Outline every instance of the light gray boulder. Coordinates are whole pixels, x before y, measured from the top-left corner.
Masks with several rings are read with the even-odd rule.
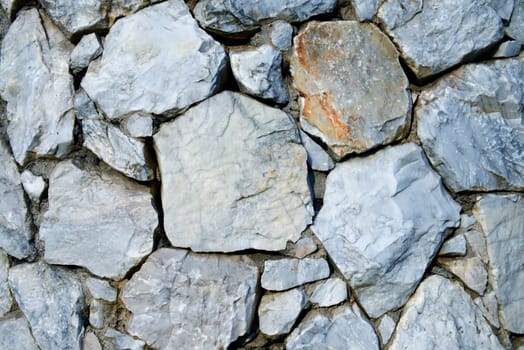
[[[5,349],[30,350],[39,350],[39,348],[36,344],[27,321],[23,316],[15,316],[0,320],[0,348]]]
[[[327,152],[314,141],[305,133],[301,131],[300,133],[302,142],[306,150],[308,157],[308,164],[313,170],[322,171],[328,171],[335,167],[335,164],[332,159]]]
[[[103,350],[99,340],[96,335],[92,332],[87,332],[83,340],[83,345],[82,350]]]
[[[101,55],[103,51],[103,48],[99,38],[95,33],[90,33],[92,34],[84,35],[75,47],[71,53],[70,60],[70,64],[71,70],[73,74],[77,74],[88,67],[91,61],[92,61]]]
[[[8,283],[9,261],[8,257],[6,253],[0,249],[0,318],[2,317],[10,311],[12,304],[12,300],[10,291]]]
[[[302,238],[301,238],[295,243],[293,253],[294,251],[294,256],[298,258],[303,258],[308,255],[313,253],[314,252],[318,249],[317,245],[315,241],[312,237],[304,237]]]
[[[290,332],[298,317],[307,304],[307,297],[304,291],[300,289],[292,289],[288,291],[277,293],[266,294],[262,297],[258,308],[259,328],[261,332],[268,336],[278,336],[286,334]]]
[[[261,280],[262,287],[267,290],[277,291],[281,291],[329,277],[330,269],[326,260],[321,258],[308,258],[298,259],[286,258],[288,259],[268,260],[264,261],[264,269]]]
[[[487,0],[487,3],[492,7],[503,20],[507,21],[510,19],[514,9],[515,0]],[[517,0],[518,3],[519,0]]]
[[[104,315],[106,311],[107,307],[104,303],[96,299],[95,299],[91,301],[89,311],[89,324],[94,328],[99,329],[103,328],[104,324]]]
[[[270,36],[271,44],[276,48],[282,51],[289,50],[292,46],[293,30],[293,26],[287,22],[283,21],[274,21],[270,26]]]
[[[520,41],[512,40],[508,40],[510,41],[506,41],[499,45],[497,49],[493,55],[494,58],[504,58],[513,57],[519,55],[521,48],[522,44]]]
[[[321,307],[327,307],[339,304],[347,300],[348,298],[348,292],[346,282],[338,278],[330,278],[323,282],[318,285],[314,290],[310,298],[311,302]]]
[[[143,113],[133,113],[128,117],[121,121],[120,125],[122,130],[128,135],[132,137],[138,138],[149,137],[153,136],[154,132],[154,122],[153,118],[151,114]]]
[[[457,234],[457,235],[445,241],[442,246],[438,254],[440,256],[465,256],[467,253],[466,237],[462,234]]]
[[[94,299],[98,299],[103,300],[109,302],[115,302],[117,298],[117,290],[108,283],[110,282],[95,278],[87,278],[85,282],[88,290],[91,295]]]
[[[514,7],[509,24],[505,29],[506,34],[510,37],[523,43],[524,43],[524,0],[515,0]]]
[[[45,181],[42,176],[34,175],[31,171],[26,169],[21,174],[20,179],[22,183],[23,188],[29,197],[33,202],[38,203],[40,200],[43,193],[47,187],[47,183]]]
[[[483,295],[486,289],[488,280],[488,273],[487,268],[483,261],[478,257],[474,256],[475,257],[449,259],[451,258],[444,258],[438,259],[438,262],[453,274],[463,281],[466,286],[480,295]]]
[[[386,314],[380,318],[377,328],[379,334],[382,341],[382,344],[387,344],[391,338],[396,326],[396,323],[393,318]]]
[[[116,350],[144,350],[145,344],[142,340],[136,339],[124,333],[118,331],[112,328],[108,328],[104,334],[105,338],[109,340],[114,346]]]

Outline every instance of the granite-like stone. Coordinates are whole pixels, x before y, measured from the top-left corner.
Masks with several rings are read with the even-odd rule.
[[[144,350],[145,344],[142,340],[136,339],[124,333],[118,331],[112,328],[108,328],[104,334],[105,338],[110,340],[113,345],[114,345],[116,350]]]
[[[47,183],[45,181],[42,176],[34,175],[31,171],[26,169],[22,173],[20,177],[24,190],[32,201],[38,203],[43,193],[47,187]]]
[[[292,25],[286,22],[282,21],[276,21],[271,24],[270,35],[271,44],[276,48],[282,51],[288,50],[292,47],[293,27]]]
[[[102,54],[103,48],[99,38],[96,34],[92,33],[82,37],[71,53],[70,60],[70,64],[71,70],[73,74],[77,74],[88,67],[91,62]]]
[[[385,149],[365,158],[356,158],[340,164],[328,175],[323,206],[316,218],[313,230],[324,245],[330,257],[346,278],[369,316],[375,318],[404,304],[415,289],[432,259],[451,228],[458,227],[460,208],[446,192],[438,175],[431,169],[420,147],[410,143]]]
[[[325,151],[314,141],[305,133],[301,131],[300,133],[302,142],[306,151],[308,156],[307,160],[308,164],[313,170],[322,171],[328,171],[335,167],[335,164],[329,154]]]
[[[300,289],[292,289],[288,291],[277,293],[266,294],[262,297],[258,308],[259,324],[259,328],[261,332],[269,336],[278,336],[286,334],[290,332],[298,317],[307,304],[307,297],[304,291]]]
[[[327,307],[339,304],[347,300],[348,294],[346,282],[338,278],[331,278],[318,285],[313,292],[310,298],[311,302],[321,307]]]
[[[524,0],[514,0],[514,7],[509,24],[505,29],[506,34],[510,37],[523,43],[524,43]]]
[[[465,256],[467,252],[466,240],[464,234],[458,234],[453,237],[445,241],[442,246],[438,253],[439,256]]]
[[[123,288],[121,299],[132,314],[127,329],[130,334],[137,336],[146,341],[149,346],[160,349],[224,349],[250,329],[256,307],[255,302],[258,283],[258,268],[248,257],[207,254],[194,254],[184,250],[163,248],[154,252]]]
[[[378,331],[383,344],[387,344],[389,341],[393,332],[394,331],[396,326],[396,322],[390,316],[386,314],[380,320],[377,329]]]
[[[410,96],[409,83],[398,60],[398,52],[386,36],[374,24],[363,24],[353,21],[339,21],[335,22],[311,22],[295,38],[291,66],[293,82],[300,95],[301,114],[300,119],[303,130],[312,135],[320,138],[333,152],[339,159],[350,153],[359,153],[381,145],[390,143],[403,137],[409,129],[412,102]]]
[[[494,58],[504,58],[518,56],[520,52],[522,44],[520,41],[512,40],[508,40],[510,41],[506,41],[499,45],[497,49],[493,55]]]
[[[445,258],[441,258],[437,261],[443,266],[464,282],[467,287],[481,295],[483,295],[487,285],[488,279],[488,274],[486,266],[479,257],[472,257],[470,258],[453,259]]]
[[[136,138],[149,137],[153,136],[154,130],[154,122],[153,118],[150,114],[142,113],[133,113],[128,117],[121,122],[121,129],[128,135]]]
[[[317,245],[315,241],[312,237],[303,237],[296,242],[294,248],[294,256],[298,258],[303,258],[308,255],[314,252],[318,249]]]
[[[94,299],[98,299],[103,300],[109,302],[115,302],[117,297],[117,290],[108,283],[110,282],[95,278],[86,278],[86,284],[87,288]]]
[[[277,291],[281,291],[329,277],[330,269],[326,260],[321,258],[308,258],[300,259],[286,258],[288,259],[268,260],[264,261],[264,269],[261,280],[262,287],[267,290]]]
[[[99,340],[96,335],[92,332],[87,332],[83,340],[83,345],[82,350],[103,350]]]
[[[0,248],[0,318],[2,317],[10,311],[12,303],[11,293],[9,288],[8,281],[9,262],[7,254],[2,250]]]
[[[204,99],[216,92],[220,85],[222,72],[226,65],[227,58],[223,47],[201,29],[191,15],[185,3],[181,0],[172,0],[151,6],[118,21],[111,27],[104,44],[104,51],[101,59],[91,63],[81,85],[108,117],[112,119],[120,118],[134,112],[141,112],[172,115],[199,101]]]
[[[164,123],[154,138],[162,180],[162,201],[164,213],[164,228],[171,243],[177,247],[188,247],[195,251],[214,251],[229,252],[247,249],[278,250],[285,249],[287,240],[296,241],[310,221],[313,211],[310,193],[307,182],[306,152],[301,145],[298,130],[292,118],[285,113],[237,93],[223,92],[201,103],[170,123]]]
[[[351,2],[353,6],[356,16],[359,21],[369,21],[373,19],[377,13],[378,9],[383,2],[383,0],[352,0]]]
[[[33,350],[39,350],[31,333],[27,320],[22,316],[17,316],[0,320],[0,349]]]
[[[45,244],[44,258],[48,263],[57,264],[83,266],[97,276],[119,279],[151,252],[153,247],[153,233],[158,224],[158,217],[152,203],[153,199],[148,187],[139,185],[108,169],[80,169],[69,160],[57,165],[50,176],[49,197],[49,209],[45,214],[39,230],[40,238]]]
[[[518,190],[524,189],[524,128],[523,124],[524,110],[524,80],[520,78],[524,75],[524,57],[514,59],[496,60],[486,64],[469,64],[447,75],[432,87],[422,92],[415,110],[418,125],[417,132],[428,157],[447,185],[455,192],[467,191]]]

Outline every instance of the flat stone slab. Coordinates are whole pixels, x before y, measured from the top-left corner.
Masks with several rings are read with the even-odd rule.
[[[317,258],[310,258],[296,259],[288,258],[290,259],[267,260],[264,264],[264,271],[262,275],[261,282],[262,287],[267,290],[277,291],[281,291],[329,277],[330,271],[329,265],[325,259]]]
[[[291,290],[279,293],[275,293],[267,294],[262,297],[258,308],[259,324],[259,328],[261,332],[269,336],[278,336],[286,334],[290,332],[301,312],[307,304],[307,297],[304,291],[300,289],[291,289]]]

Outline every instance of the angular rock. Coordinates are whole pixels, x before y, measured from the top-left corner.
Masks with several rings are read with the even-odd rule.
[[[81,84],[89,95],[105,113],[112,120],[134,112],[144,112],[158,114],[173,114],[215,93],[220,85],[221,75],[227,60],[223,47],[198,27],[183,0],[172,0],[149,7],[118,21],[114,24],[106,37],[102,59],[91,64]]]
[[[50,21],[44,13],[40,14],[35,8],[21,11],[11,26],[2,43],[0,66],[0,94],[7,103],[8,132],[11,147],[16,161],[20,164],[26,163],[30,158],[42,156],[51,157],[62,157],[68,153],[72,147],[74,122],[73,103],[73,80],[69,72],[69,58],[73,46]]]
[[[330,269],[326,260],[321,258],[305,258],[303,259],[290,259],[266,260],[264,264],[264,271],[262,275],[261,282],[262,287],[267,290],[278,291],[284,290],[329,277]]]
[[[22,316],[20,317],[16,317],[0,320],[0,348],[3,349],[30,350],[39,350],[31,333],[27,320]]]
[[[396,326],[396,322],[388,315],[386,313],[380,320],[378,326],[378,331],[383,344],[387,344],[391,337]]]
[[[514,0],[488,0],[487,2],[497,13],[503,20],[509,20],[511,17],[514,7]],[[519,0],[517,0],[518,3]]]
[[[0,318],[4,316],[6,313],[10,311],[12,303],[11,293],[10,292],[8,282],[9,261],[5,252],[0,249]]]
[[[398,0],[386,0],[378,12],[378,17],[383,25],[386,32],[399,47],[401,55],[408,66],[419,80],[424,80],[444,71],[464,61],[471,59],[499,41],[504,35],[501,20],[493,8],[488,5],[485,0],[418,0],[414,1]]]
[[[103,350],[97,337],[93,332],[88,332],[85,336],[83,341],[83,345],[82,349],[85,350]]]
[[[74,99],[74,105],[76,116],[80,120],[91,118],[98,118],[98,113],[96,107],[94,103],[83,89],[79,89],[76,93]]]
[[[283,82],[281,67],[282,65],[282,54],[270,45],[264,45],[256,48],[248,48],[232,50],[229,54],[232,72],[239,86],[240,91],[244,93],[280,104],[284,104],[288,102],[288,94]]]
[[[145,346],[144,342],[138,339],[136,339],[128,335],[118,331],[112,328],[108,328],[104,334],[105,338],[110,340],[110,342],[114,345],[116,350],[143,350]]]
[[[520,41],[512,40],[504,42],[503,43],[499,45],[496,52],[493,55],[494,58],[504,58],[518,56],[520,52],[522,44]]]
[[[461,223],[460,227],[464,229],[469,229],[477,222],[474,216],[470,214],[461,214]]]
[[[465,237],[468,243],[471,248],[473,255],[480,257],[483,262],[487,264],[489,260],[487,251],[486,242],[484,236],[481,232],[475,230],[471,230],[464,233]]]
[[[89,319],[89,324],[94,328],[101,329],[104,325],[104,315],[106,311],[106,305],[102,302],[96,299],[91,302],[90,306]]]
[[[443,78],[436,85],[422,92],[415,110],[418,126],[417,132],[428,157],[449,188],[456,192],[467,191],[519,190],[524,188],[524,155],[522,151],[524,144],[523,108],[524,80],[519,78],[524,75],[524,57],[513,59],[497,60],[487,64],[474,64],[466,65]]]
[[[271,44],[276,48],[282,51],[288,50],[292,47],[293,27],[292,25],[286,22],[282,21],[277,21],[271,24],[271,29],[270,34]]]
[[[294,247],[294,255],[298,258],[302,258],[314,252],[318,249],[317,245],[312,237],[303,237],[297,241]]]
[[[311,22],[295,39],[291,67],[293,82],[300,95],[301,112],[300,117],[302,128],[308,133],[320,138],[333,152],[339,159],[350,153],[359,153],[384,144],[397,140],[405,135],[410,125],[411,101],[408,81],[398,60],[398,53],[390,41],[376,26],[352,21],[339,21],[335,22]]]
[[[350,307],[346,306],[338,309],[330,316],[319,313],[302,321],[286,340],[286,350],[305,349],[339,349],[368,350],[379,349],[378,339],[371,325],[356,306]]]
[[[464,234],[459,234],[445,241],[437,255],[441,256],[465,256],[467,252],[466,241]]]
[[[120,128],[107,122],[101,118],[87,118],[82,121],[82,125],[84,138],[84,146],[113,168],[119,171],[129,177],[139,181],[148,181],[155,179],[155,172],[151,167],[147,158],[145,144],[143,141],[130,137],[123,133]]]
[[[352,4],[355,11],[356,18],[360,21],[369,21],[373,19],[377,13],[380,6],[383,2],[383,0],[351,0]]]
[[[483,295],[487,285],[488,279],[488,274],[486,266],[479,257],[470,257],[472,258],[456,259],[442,258],[437,261],[465,283],[466,286],[481,295]]]
[[[339,304],[347,300],[348,296],[347,286],[345,282],[338,278],[330,278],[316,287],[313,293],[310,298],[311,302],[316,304],[321,307],[327,307]]]
[[[223,92],[194,107],[170,123],[164,123],[154,138],[162,180],[162,199],[165,231],[171,243],[178,247],[188,247],[195,251],[214,251],[229,252],[247,249],[278,250],[285,249],[287,240],[296,241],[304,229],[311,221],[313,210],[307,181],[306,153],[301,145],[297,128],[291,117],[279,110],[268,107],[257,101],[234,92]]]
[[[121,299],[132,314],[127,329],[130,334],[137,336],[146,341],[149,346],[160,349],[196,349],[225,348],[239,337],[244,335],[250,328],[255,312],[255,300],[258,283],[258,268],[248,257],[205,254],[201,255],[190,253],[184,250],[163,248],[154,252],[125,286],[121,295]]]
[[[524,43],[524,0],[515,0],[514,8],[511,17],[509,24],[505,29],[506,34],[510,37],[523,43]]]
[[[419,287],[414,295],[406,305],[389,345],[390,350],[405,349],[504,349],[479,310],[468,295],[459,285],[439,276],[434,275],[427,278]]]
[[[151,252],[153,247],[153,233],[158,224],[158,217],[152,203],[153,199],[148,187],[139,185],[108,169],[80,169],[69,160],[57,165],[50,176],[49,197],[49,209],[45,214],[39,230],[40,237],[45,243],[44,259],[49,263],[82,266],[98,276],[119,279]]]
[[[335,167],[334,163],[330,156],[314,141],[305,133],[301,131],[300,133],[302,142],[306,150],[308,157],[308,164],[313,170],[322,171],[328,171]]]
[[[524,201],[522,195],[498,195],[490,194],[482,198],[475,206],[474,213],[483,228],[487,243],[487,247],[490,263],[490,279],[497,297],[500,308],[501,319],[505,329],[518,334],[524,333],[524,325],[522,321],[524,306],[524,271],[522,267],[524,263],[524,237],[523,233],[524,223]]]
[[[262,297],[258,310],[259,322],[259,328],[261,332],[269,336],[277,336],[287,334],[291,330],[297,319],[307,303],[307,297],[304,291],[299,289],[293,289],[286,292],[267,294]]]
[[[109,284],[109,282],[95,278],[87,278],[86,281],[86,285],[91,295],[94,299],[98,299],[103,300],[109,302],[115,302],[117,297],[117,290]]]
[[[500,328],[500,324],[498,316],[498,305],[495,292],[491,291],[491,292],[487,293],[482,297],[478,297],[474,299],[475,304],[479,307],[484,316],[489,323],[496,328]]]
[[[33,174],[30,170],[24,170],[21,175],[20,178],[24,189],[32,201],[38,203],[43,193],[47,187],[47,183],[45,181],[42,176],[38,176]]]
[[[82,38],[76,46],[71,53],[70,60],[71,71],[75,74],[79,73],[83,70],[87,68],[91,61],[92,61],[102,54],[103,48],[101,44],[100,40],[96,34],[92,33],[82,37]]]
[[[138,138],[143,137],[149,137],[153,136],[154,130],[154,120],[150,114],[142,113],[134,113],[128,117],[121,122],[121,126],[122,130],[130,136]]]
[[[30,323],[33,336],[42,350],[50,350],[63,349],[80,350],[83,330],[82,314],[84,306],[84,297],[79,279],[73,274],[64,270],[52,267],[42,262],[31,264],[20,264],[11,268],[9,274],[9,284],[12,292],[20,308]]]
[[[436,254],[449,229],[458,226],[460,208],[446,192],[439,177],[428,164],[419,146],[411,143],[385,149],[365,158],[356,158],[340,164],[328,175],[323,206],[312,227],[333,261],[349,282],[368,315],[375,318],[404,304],[419,283],[429,263]]]

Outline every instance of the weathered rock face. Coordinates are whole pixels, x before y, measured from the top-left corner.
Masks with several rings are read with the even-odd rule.
[[[128,331],[144,340],[151,346],[161,349],[180,349],[185,348],[198,349],[225,348],[249,330],[255,309],[255,297],[258,281],[258,270],[250,258],[219,255],[198,255],[182,250],[165,248],[157,251],[149,257],[142,267],[124,287],[121,297],[125,305],[133,314],[128,326]]]
[[[45,243],[45,261],[54,264],[84,266],[97,276],[120,279],[135,265],[153,250],[153,232],[158,224],[157,214],[152,205],[152,197],[147,187],[139,185],[107,169],[82,170],[69,161],[65,161],[56,166],[50,178],[49,199],[49,209],[45,215],[39,231],[40,237]]]
[[[425,159],[422,150],[416,145],[411,143],[386,149],[364,159],[353,159],[338,165],[328,176],[323,206],[315,221],[313,229],[339,269],[349,281],[361,304],[371,317],[377,317],[402,305],[415,289],[427,266],[438,250],[449,229],[458,226],[460,208],[445,191],[440,181]]]
[[[311,219],[312,212],[311,197],[307,183],[306,152],[301,146],[297,128],[293,120],[283,112],[269,107],[236,93],[225,92],[211,98],[191,109],[173,122],[164,124],[154,137],[162,180],[162,199],[165,231],[172,244],[178,247],[188,247],[196,251],[235,251],[251,248],[267,250],[284,249],[288,240],[296,241]]]
[[[466,286],[481,295],[483,295],[487,285],[488,279],[488,273],[485,265],[479,257],[470,257],[472,258],[456,259],[439,259],[439,263],[441,264],[464,282]]]
[[[524,74],[524,57],[514,59],[502,60],[487,64],[473,64],[464,66],[442,79],[438,84],[422,93],[415,109],[415,114],[418,120],[418,135],[431,162],[443,178],[444,182],[454,191],[472,191],[511,190],[524,188],[524,152],[524,126],[522,120],[524,116],[524,82],[521,78]]]
[[[0,66],[0,94],[7,103],[8,135],[14,157],[19,164],[26,163],[31,157],[46,156],[62,157],[70,151],[73,138],[74,114],[72,110],[73,104],[73,80],[69,72],[69,57],[73,47],[60,31],[52,24],[45,14],[39,12],[35,9],[28,9],[20,12],[2,42]],[[26,78],[30,73],[31,79]]]
[[[498,41],[503,37],[502,21],[493,8],[486,4],[485,0],[418,0],[414,1],[396,0],[386,0],[379,11],[378,16],[386,31],[399,48],[402,57],[418,79],[425,79],[439,73],[475,56]]]
[[[522,195],[486,195],[476,204],[475,215],[482,226],[485,235],[490,263],[490,275],[501,311],[504,328],[515,333],[524,333],[524,325],[521,320],[524,308],[524,272],[522,268],[524,261],[524,207],[524,201]]]
[[[12,292],[20,308],[30,323],[33,336],[42,350],[50,350],[66,348],[73,350],[81,348],[81,337],[83,332],[82,313],[84,305],[84,297],[80,281],[72,273],[59,269],[51,267],[44,263],[40,262],[32,264],[21,264],[11,268],[9,274],[9,284]]]
[[[289,259],[269,260],[265,261],[263,274],[261,280],[262,287],[267,290],[280,291],[292,288],[307,283],[323,279],[328,277],[330,273],[329,265],[325,259],[306,258],[304,259]]]
[[[5,349],[30,350],[39,350],[31,333],[27,320],[23,317],[10,318],[4,320],[0,320],[0,348]]]
[[[301,97],[301,113],[300,117],[302,128],[307,132],[322,139],[339,158],[351,153],[358,153],[397,140],[406,133],[410,122],[411,101],[408,82],[398,60],[398,53],[390,40],[373,25],[349,21],[338,22],[312,22],[295,38],[291,68],[294,84]]]
[[[227,59],[223,47],[200,29],[182,0],[172,0],[149,7],[116,22],[107,35],[101,60],[91,63],[81,84],[88,94],[101,108],[109,118],[119,118],[133,112],[146,112],[158,114],[177,112],[211,95],[219,88],[221,75]],[[117,75],[120,79],[114,79]]]
[[[512,38],[521,42],[524,43],[524,0],[515,0],[515,3],[510,22],[506,30],[506,34]]]
[[[487,0],[487,2],[497,13],[501,18],[505,20],[509,20],[510,19],[514,9],[514,5],[515,1],[513,0]]]
[[[412,298],[406,305],[390,343],[389,349],[393,350],[402,349],[504,349],[497,339],[486,321],[467,293],[457,284],[439,276],[430,276],[422,283]]]
[[[104,335],[115,347],[118,350],[143,350],[145,345],[143,341],[136,339],[128,335],[111,328],[106,330]]]
[[[103,49],[99,39],[96,34],[92,33],[82,37],[71,53],[70,59],[71,71],[75,74],[77,74],[88,67],[89,63],[102,54]]]
[[[355,15],[356,15],[359,21],[371,20],[376,15],[379,8],[383,1],[384,0],[351,0],[352,4],[355,11]]]
[[[3,317],[6,313],[10,311],[12,303],[11,295],[8,284],[9,261],[6,253],[0,249],[0,317]]]
[[[310,299],[311,302],[316,304],[321,307],[327,307],[332,306],[338,304],[347,300],[348,295],[346,283],[342,280],[338,278],[330,278],[316,287]]]
[[[258,310],[260,331],[269,336],[277,336],[289,333],[298,317],[307,303],[307,297],[304,291],[299,289],[293,289],[288,291],[279,293],[267,294],[262,297]]]
[[[106,281],[94,278],[88,278],[86,281],[86,285],[91,295],[95,299],[99,299],[104,300],[108,302],[115,302],[117,297],[117,292],[115,288],[114,288]]]

